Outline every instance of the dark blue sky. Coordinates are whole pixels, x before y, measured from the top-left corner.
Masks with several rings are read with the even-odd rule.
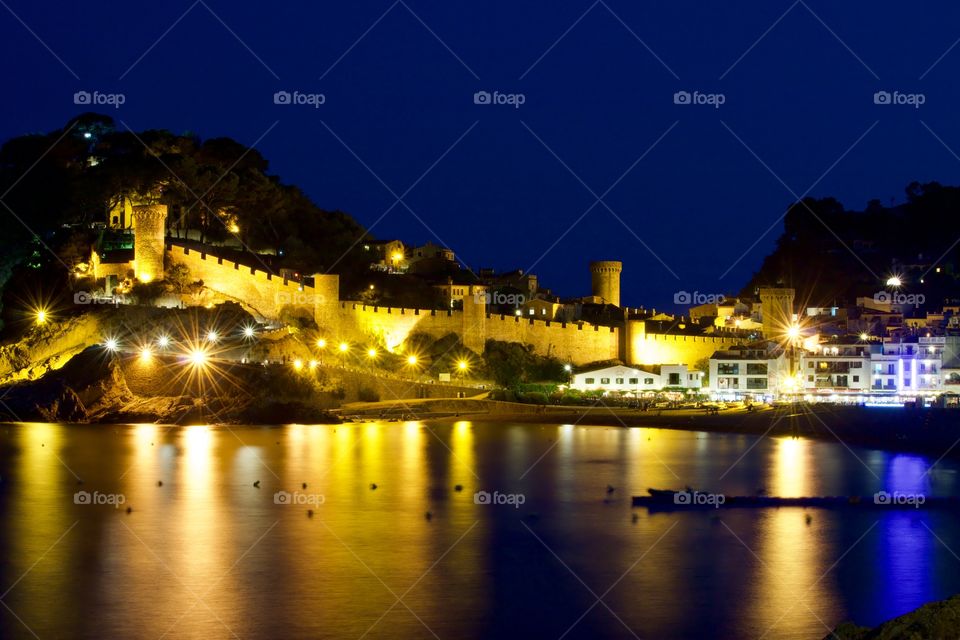
[[[52,130],[83,109],[72,102],[76,90],[124,93],[122,107],[98,107],[134,129],[159,128],[232,138],[258,147],[284,181],[301,186],[322,208],[347,210],[378,235],[416,243],[443,240],[471,267],[530,268],[559,294],[587,294],[589,259],[623,259],[624,304],[671,307],[675,291],[729,292],[738,290],[769,252],[782,227],[777,221],[795,195],[836,196],[850,208],[862,208],[870,198],[903,200],[903,187],[912,180],[960,183],[960,128],[957,117],[960,45],[960,7],[954,2],[929,2],[920,7],[901,2],[596,2],[328,2],[35,2],[6,0],[0,11],[0,54],[6,62],[0,137]],[[277,90],[324,94],[323,106],[273,104]],[[722,107],[673,103],[677,91],[724,94]],[[924,94],[923,106],[874,104],[876,91]],[[473,104],[475,91],[525,95],[523,106]]]

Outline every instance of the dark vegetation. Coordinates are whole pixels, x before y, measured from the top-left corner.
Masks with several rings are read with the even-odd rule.
[[[796,288],[798,301],[821,305],[852,300],[859,296],[872,296],[883,287],[885,279],[893,274],[905,276],[905,292],[923,294],[927,302],[937,305],[957,297],[958,274],[957,267],[960,256],[960,188],[942,185],[935,182],[924,184],[915,182],[906,187],[906,203],[885,206],[878,200],[871,200],[863,211],[848,210],[834,198],[807,198],[790,206],[784,218],[784,229],[773,252],[765,258],[760,268],[743,289],[742,295],[752,295],[757,287],[775,285]]]

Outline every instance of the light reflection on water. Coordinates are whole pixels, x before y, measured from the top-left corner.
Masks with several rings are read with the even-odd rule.
[[[951,513],[906,511],[742,510],[654,514],[630,507],[629,497],[651,488],[693,487],[730,494],[766,492],[784,496],[870,494],[881,489],[950,495],[956,492],[956,464],[943,462],[930,474],[928,458],[847,448],[836,443],[630,428],[485,424],[462,421],[448,426],[407,423],[225,428],[213,427],[10,425],[0,429],[0,600],[0,637],[73,637],[182,638],[195,637],[288,638],[551,637],[655,637],[820,638],[844,618],[870,625],[960,590],[960,565],[947,546],[960,550],[960,527]],[[523,493],[523,506],[474,504],[474,492]],[[121,507],[73,504],[77,490],[125,497]],[[276,504],[277,491],[285,491],[297,504]]]

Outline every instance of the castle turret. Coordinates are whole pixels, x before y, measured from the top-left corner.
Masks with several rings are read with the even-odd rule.
[[[604,303],[620,306],[620,275],[622,271],[622,261],[596,261],[590,263],[592,286],[592,296],[601,298]]]
[[[791,288],[773,288],[761,287],[758,292],[761,304],[761,311],[762,333],[766,339],[781,337],[785,334],[793,322],[793,310],[795,290]]]
[[[135,276],[141,283],[164,278],[164,267],[163,262],[165,247],[165,222],[167,215],[167,205],[158,204],[136,205],[133,208],[134,246],[134,268]]]

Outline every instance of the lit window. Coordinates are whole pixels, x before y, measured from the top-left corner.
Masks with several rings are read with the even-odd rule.
[[[616,378],[616,384],[620,385],[624,384],[624,378]]]
[[[608,378],[601,378],[600,381],[601,384],[610,384],[610,379]]]
[[[595,384],[595,378],[585,378],[584,383],[590,385]]]

